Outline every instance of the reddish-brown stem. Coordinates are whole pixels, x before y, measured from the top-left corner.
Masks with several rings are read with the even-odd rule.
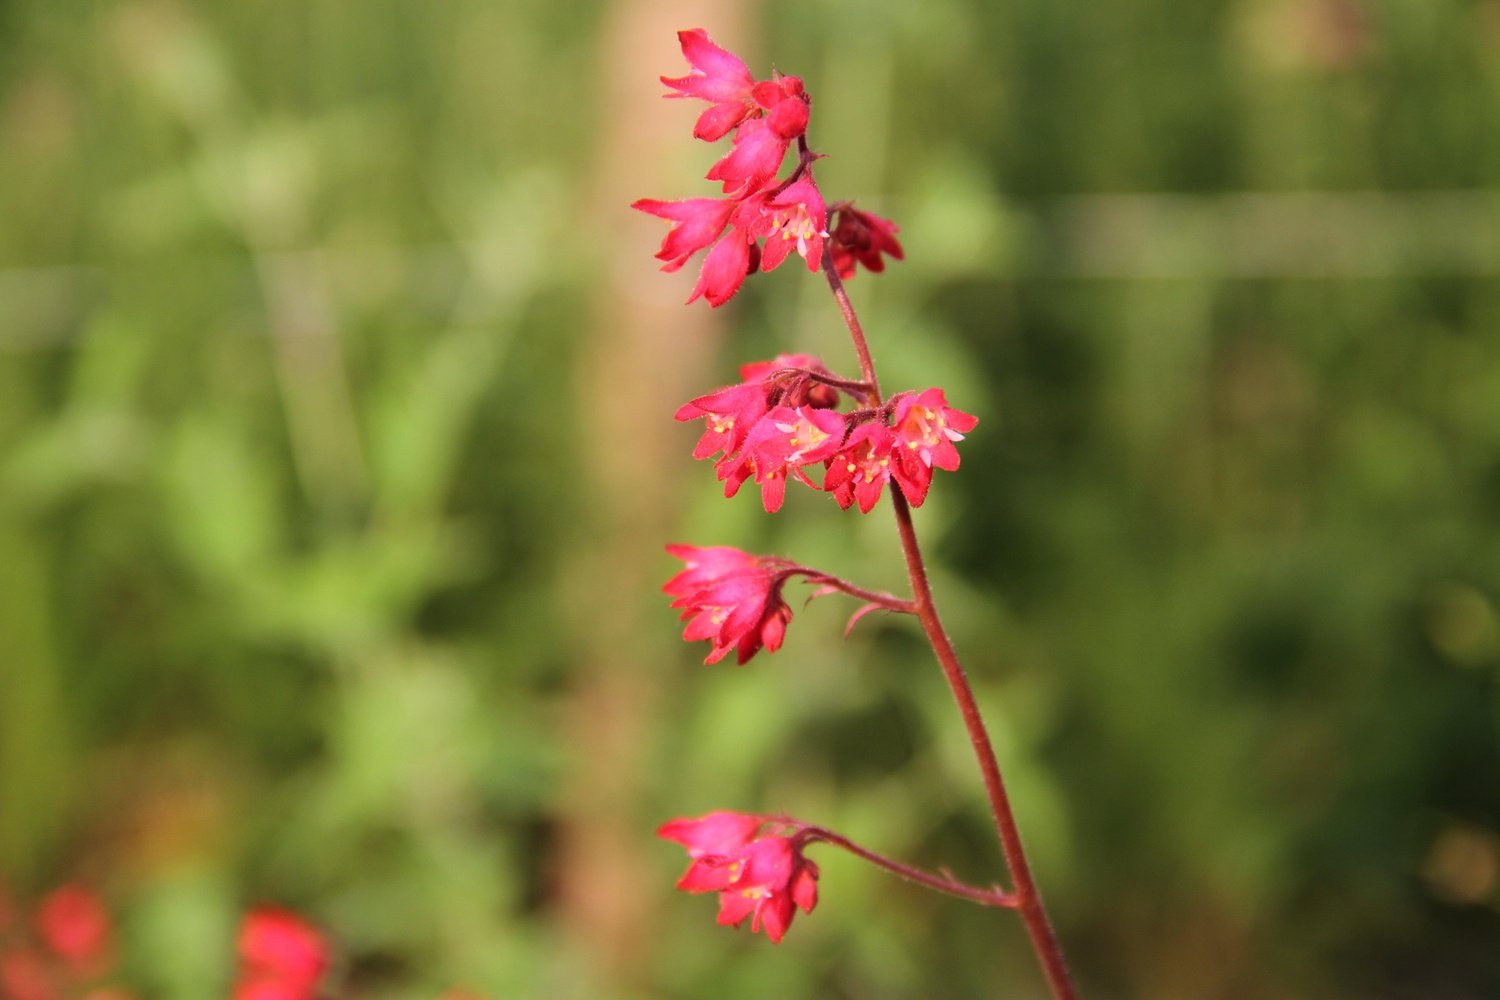
[[[914,601],[899,598],[889,593],[872,591],[853,584],[838,577],[832,576],[806,567],[796,566],[783,571],[783,576],[800,575],[806,577],[810,583],[818,583],[890,611],[915,615],[919,612]]]
[[[794,368],[777,369],[769,378],[775,380],[793,376],[800,376],[805,377],[813,381],[863,397],[869,394],[869,386],[861,381],[845,379],[804,368]]]
[[[893,481],[890,494],[911,585],[916,612],[959,707],[984,782],[1001,847],[1014,884],[1013,903],[1025,925],[1055,1000],[1076,1000],[1077,993],[1024,852],[1022,840],[989,736],[970,684],[938,614],[907,500]],[[832,260],[831,253],[826,247],[821,266],[849,330],[864,379],[869,385],[875,406],[882,405],[879,384],[863,330]]]
[[[850,333],[861,370],[862,379],[868,385],[873,406],[877,409],[884,403],[870,352],[860,322],[832,260],[831,250],[825,242],[822,266],[835,299]]]
[[[985,906],[1011,908],[1016,906],[1016,898],[998,887],[984,888],[974,886],[902,863],[871,851],[828,829],[791,820],[785,821],[801,828],[796,838],[810,842],[819,841],[830,844],[913,883]]]

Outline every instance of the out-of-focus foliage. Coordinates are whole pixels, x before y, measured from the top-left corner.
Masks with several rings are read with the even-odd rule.
[[[73,877],[102,886],[122,910],[128,971],[143,996],[195,1000],[225,991],[234,923],[244,904],[266,899],[307,912],[339,940],[345,995],[417,999],[461,983],[497,998],[1039,996],[1035,964],[1014,921],[902,885],[847,858],[823,855],[823,903],[778,946],[711,926],[712,901],[673,894],[680,854],[649,839],[656,821],[717,808],[781,810],[836,828],[873,848],[985,882],[999,871],[976,776],[942,680],[908,623],[872,618],[845,644],[836,598],[799,610],[784,650],[745,669],[699,667],[650,588],[623,591],[594,553],[631,548],[663,580],[668,539],[776,550],[883,589],[903,579],[888,515],[855,516],[804,490],[769,520],[749,493],[726,503],[662,399],[660,427],[599,425],[623,386],[586,384],[614,262],[654,246],[600,244],[626,223],[599,215],[606,111],[622,9],[513,0],[58,4],[17,0],[0,11],[0,873],[22,895]],[[1489,997],[1500,988],[1500,2],[1456,0],[1135,0],[1113,3],[817,0],[749,7],[747,61],[806,77],[823,190],[900,221],[908,262],[851,284],[891,388],[937,386],[983,421],[919,515],[950,625],[978,685],[1050,905],[1089,996]],[[729,380],[739,362],[797,349],[854,367],[821,283],[789,267],[752,281],[725,313],[732,330],[701,389]],[[672,536],[615,538],[612,512],[660,477],[683,485],[662,517]],[[631,196],[697,197],[711,154],[687,138],[694,112],[683,105],[679,146],[658,151],[667,188]],[[672,435],[680,469],[639,468],[637,482],[601,482],[597,454]],[[601,796],[596,734],[634,732],[640,763]],[[636,914],[626,959],[596,938],[590,895]],[[685,297],[691,277],[652,275],[642,298]],[[577,885],[577,859],[606,852],[593,869],[646,872]],[[635,639],[614,649],[590,632],[605,618]],[[721,33],[708,9],[682,18]],[[680,66],[665,36],[658,70]]]

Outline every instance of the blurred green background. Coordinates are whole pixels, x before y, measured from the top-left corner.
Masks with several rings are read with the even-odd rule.
[[[422,999],[459,983],[505,1000],[1038,997],[1043,988],[1018,924],[821,851],[823,904],[779,946],[712,926],[713,901],[673,893],[681,852],[651,837],[661,819],[722,808],[790,811],[877,849],[984,882],[1000,873],[979,784],[945,686],[910,622],[870,619],[845,643],[839,598],[799,611],[784,650],[744,668],[699,666],[659,592],[671,540],[780,552],[878,588],[905,589],[888,513],[858,517],[805,490],[770,519],[748,493],[725,502],[671,411],[752,360],[799,349],[855,369],[827,289],[792,266],[756,279],[726,309],[681,308],[693,276],[655,273],[659,223],[627,212],[633,198],[704,196],[712,151],[688,138],[697,107],[659,100],[656,74],[682,71],[672,29],[702,25],[763,75],[773,66],[806,78],[823,191],[898,220],[909,261],[851,284],[888,388],[939,386],[982,422],[918,516],[949,623],[979,687],[1048,901],[1088,997],[1492,997],[1500,995],[1500,10],[1497,0],[979,0],[564,4],[527,0],[6,1],[0,17],[0,873],[22,895],[74,877],[103,888],[121,915],[127,977],[145,999],[223,996],[236,915],[259,899],[297,907],[339,940],[339,996]]]

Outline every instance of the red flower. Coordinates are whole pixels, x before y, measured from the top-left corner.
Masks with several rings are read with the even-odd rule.
[[[684,845],[693,861],[678,883],[678,888],[691,892],[719,892],[718,924],[737,927],[750,917],[752,932],[763,930],[772,941],[780,943],[799,908],[810,913],[816,904],[818,868],[803,856],[801,846],[792,837],[775,835],[752,839],[766,821],[760,817],[718,811],[696,820],[678,819],[663,825],[657,835]]]
[[[739,58],[714,44],[701,28],[678,32],[683,53],[693,70],[686,77],[661,79],[673,92],[668,97],[693,97],[711,102],[694,127],[697,138],[713,141],[733,132],[732,149],[709,170],[708,179],[722,182],[727,199],[698,198],[672,202],[641,198],[632,207],[675,223],[656,255],[666,263],[662,270],[676,271],[698,252],[710,247],[688,302],[704,297],[714,308],[733,298],[747,276],[762,266],[761,238],[771,240],[768,269],[775,267],[790,251],[792,241],[816,271],[826,235],[826,211],[809,174],[772,200],[776,176],[791,142],[806,134],[810,102],[800,78],[785,75],[757,83]],[[786,245],[778,244],[772,237],[780,236]]]
[[[825,409],[803,406],[792,408],[784,405],[771,409],[753,428],[745,443],[746,450],[754,450],[768,460],[796,467],[821,463],[841,446],[847,427],[844,415]]]
[[[260,1000],[300,1000],[311,997],[329,964],[329,947],[322,933],[310,923],[295,913],[263,905],[249,911],[242,922],[238,939],[238,948],[242,964],[236,997]]]
[[[733,647],[742,666],[762,648],[775,652],[781,646],[792,612],[780,595],[784,579],[776,571],[775,562],[726,547],[704,549],[683,545],[672,545],[667,551],[684,561],[686,569],[669,580],[662,590],[677,597],[670,606],[682,609],[680,619],[688,622],[682,635],[686,641],[711,640],[711,650],[704,663],[718,663]]]
[[[739,453],[725,456],[717,465],[719,478],[726,483],[725,496],[733,496],[746,479],[753,475],[762,490],[763,505],[769,514],[778,511],[783,503],[787,476],[794,475],[813,488],[818,489],[800,470],[800,466],[821,463],[840,447],[846,427],[845,417],[830,410],[805,406],[796,407],[776,406],[763,416],[746,437]]]
[[[821,267],[826,231],[827,211],[820,192],[810,176],[804,176],[767,202],[755,235],[766,239],[761,266],[762,271],[771,271],[795,249],[805,260],[810,270],[815,272]]]
[[[703,548],[681,544],[669,544],[666,548],[668,553],[684,562],[685,568],[666,582],[661,589],[666,593],[681,597],[690,597],[718,579],[731,575],[761,572],[762,558],[732,547],[720,546]]]
[[[731,199],[696,198],[670,202],[642,198],[631,204],[633,208],[675,223],[655,256],[664,262],[662,271],[673,272],[683,267],[692,256],[719,240],[706,257],[688,303],[704,296],[714,306],[720,305],[734,295],[746,276],[759,265],[759,249],[753,239],[740,228],[733,229],[726,238],[718,240],[741,203]]]
[[[632,208],[676,223],[664,239],[656,257],[666,262],[661,270],[671,272],[680,269],[690,257],[713,243],[722,233],[736,204],[732,199],[695,198],[669,202],[642,198],[632,204]]]
[[[755,241],[739,229],[732,229],[728,236],[719,242],[705,259],[698,279],[687,301],[688,305],[702,296],[714,307],[720,306],[734,296],[748,274],[757,269],[760,253]]]
[[[861,513],[868,513],[878,500],[892,473],[891,453],[896,441],[894,434],[880,421],[871,421],[861,425],[851,433],[843,448],[829,460],[823,489],[832,493],[841,508],[847,509],[857,500]]]
[[[952,443],[962,439],[978,422],[976,417],[948,406],[942,389],[932,388],[918,394],[903,394],[897,398],[892,418],[896,462],[894,474],[908,501],[914,506],[920,506],[925,499],[934,467],[953,472],[959,468],[959,455]]]
[[[700,116],[694,128],[695,137],[708,141],[719,140],[756,108],[751,96],[755,83],[743,61],[712,42],[703,28],[677,32],[683,54],[693,68],[689,75],[679,78],[661,77],[661,82],[679,93],[664,95],[673,98],[692,97],[708,101],[713,105]]]
[[[857,262],[873,272],[884,271],[882,253],[898,260],[905,259],[902,247],[895,237],[898,227],[888,219],[855,209],[850,203],[844,202],[835,206],[836,219],[831,232],[831,251],[834,264],[841,278],[848,279],[854,275]]]
[[[732,149],[708,171],[706,179],[722,182],[724,193],[743,197],[766,186],[780,169],[790,142],[789,138],[780,134],[765,119],[751,119],[742,123],[734,135]]]
[[[37,929],[43,941],[56,954],[71,965],[92,965],[102,960],[109,949],[112,935],[112,924],[108,913],[97,895],[79,885],[66,885],[51,892],[39,905],[36,916]]]
[[[734,854],[749,843],[766,823],[760,816],[723,811],[717,811],[695,819],[675,819],[661,825],[657,831],[657,836],[683,844],[694,863],[678,884],[681,889],[691,876],[701,858]]]
[[[706,417],[705,431],[693,451],[694,459],[704,459],[720,451],[728,455],[738,451],[751,429],[769,409],[766,388],[759,381],[722,388],[684,404],[675,415],[675,420],[684,421]]]

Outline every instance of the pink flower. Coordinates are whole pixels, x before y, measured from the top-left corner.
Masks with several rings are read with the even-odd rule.
[[[667,550],[685,563],[686,569],[669,580],[662,590],[677,597],[670,606],[682,609],[680,619],[688,623],[682,635],[686,641],[711,640],[711,649],[704,663],[714,663],[724,658],[731,648],[736,650],[738,663],[743,665],[762,648],[774,652],[779,649],[792,613],[780,594],[785,579],[776,572],[774,562],[725,547],[705,549],[676,544]]]
[[[329,947],[321,932],[299,915],[276,907],[260,906],[249,911],[242,922],[237,943],[242,966],[236,997],[260,1000],[298,1000],[311,997],[329,964]]]
[[[719,240],[706,257],[688,302],[704,297],[714,306],[721,305],[735,294],[747,275],[759,266],[759,247],[742,228],[734,228],[723,240],[718,239],[741,203],[731,199],[696,198],[670,202],[642,198],[631,204],[633,208],[675,223],[655,256],[665,262],[662,271],[673,272],[683,267],[692,256]]]
[[[755,425],[745,439],[740,453],[728,455],[717,464],[718,477],[726,484],[725,496],[733,496],[744,482],[753,475],[762,490],[763,505],[769,514],[778,511],[783,503],[788,475],[793,475],[814,489],[818,488],[801,471],[800,466],[821,463],[840,448],[846,428],[845,417],[830,410],[804,406],[793,408],[784,405],[772,408]]]
[[[898,227],[888,219],[855,209],[850,203],[844,202],[835,206],[836,220],[832,228],[831,249],[834,265],[841,278],[848,279],[854,275],[857,262],[873,272],[884,271],[882,253],[898,260],[905,259],[902,247],[895,237]]]
[[[693,255],[714,243],[728,224],[736,204],[732,199],[695,198],[669,202],[642,198],[632,204],[632,208],[676,223],[665,238],[655,257],[666,262],[661,270],[670,272],[680,269]]]
[[[728,455],[738,451],[751,429],[769,409],[766,386],[758,382],[725,387],[690,401],[676,412],[675,419],[679,421],[706,418],[705,431],[693,451],[694,459],[704,459],[720,451]]]
[[[790,141],[804,134],[810,117],[810,101],[800,77],[775,75],[773,80],[757,83],[752,91],[752,95],[758,105],[765,110],[766,121],[773,133]]]
[[[718,546],[704,548],[681,544],[669,544],[666,548],[668,553],[684,562],[685,568],[666,582],[662,588],[665,593],[680,597],[691,597],[706,586],[726,576],[761,573],[763,559],[734,547]]]
[[[702,29],[679,31],[679,42],[692,70],[687,76],[661,79],[673,92],[666,96],[699,98],[713,105],[696,121],[695,136],[713,142],[733,132],[731,149],[708,171],[708,178],[722,183],[726,199],[698,198],[672,202],[641,198],[632,207],[675,223],[656,254],[668,272],[682,268],[698,251],[708,250],[688,302],[703,298],[716,308],[735,295],[748,275],[762,267],[761,239],[767,240],[770,256],[767,269],[774,268],[795,248],[807,259],[810,269],[817,270],[826,237],[826,211],[810,174],[774,196],[775,180],[790,144],[805,134],[811,104],[800,77],[775,75],[769,80],[755,82],[742,60],[713,43]]]
[[[895,435],[880,421],[870,421],[859,426],[850,435],[843,448],[829,460],[823,488],[832,494],[842,509],[847,509],[856,501],[862,513],[868,513],[878,500],[892,473],[892,450],[896,442]]]
[[[695,137],[712,142],[725,135],[756,108],[751,95],[756,84],[742,60],[711,42],[704,28],[678,31],[678,37],[684,56],[693,68],[687,76],[679,78],[661,77],[661,82],[679,93],[665,95],[671,97],[691,97],[708,101],[713,105],[700,116],[694,128]]]
[[[803,856],[801,847],[792,837],[777,835],[754,838],[766,821],[760,817],[718,811],[696,820],[678,819],[661,826],[658,835],[686,846],[692,862],[677,887],[688,892],[719,892],[718,924],[737,927],[750,917],[752,932],[763,930],[773,942],[780,943],[799,908],[810,913],[817,903],[817,867]]]
[[[738,229],[733,230],[712,249],[705,259],[698,279],[687,301],[688,305],[702,296],[714,307],[722,305],[736,293],[747,275],[757,269],[760,253],[756,241]]]
[[[767,412],[752,430],[745,443],[746,450],[754,450],[767,459],[791,466],[802,466],[821,463],[841,446],[848,425],[843,415],[829,410],[806,406],[792,407],[781,405]]]
[[[791,140],[780,134],[764,119],[751,119],[742,123],[734,136],[732,149],[708,171],[706,179],[722,182],[724,193],[742,197],[767,185],[779,171]]]
[[[43,941],[57,955],[72,965],[88,965],[100,962],[109,950],[112,936],[112,924],[108,913],[97,895],[79,885],[65,885],[48,894],[39,905],[36,916],[37,929]]]
[[[751,842],[766,822],[762,817],[726,811],[717,811],[695,819],[678,818],[664,823],[657,830],[657,836],[682,844],[695,863],[679,883],[680,889],[690,877],[700,858],[732,855]]]
[[[934,467],[953,472],[959,468],[959,454],[953,445],[978,424],[976,416],[948,407],[943,390],[933,387],[919,394],[903,394],[897,398],[892,418],[893,432],[896,441],[893,451],[896,460],[894,474],[911,506],[920,506],[925,499]]]
[[[774,943],[780,943],[791,924],[797,908],[809,914],[816,905],[818,868],[806,859],[790,837],[771,836],[752,842],[739,856],[744,868],[739,877],[720,893],[720,907],[717,920],[723,926],[738,926],[749,916],[752,932],[763,930]]]
[[[818,188],[810,176],[804,176],[767,202],[755,235],[766,239],[761,266],[762,271],[771,271],[795,249],[805,260],[810,270],[816,272],[821,266],[826,233],[827,210]]]

